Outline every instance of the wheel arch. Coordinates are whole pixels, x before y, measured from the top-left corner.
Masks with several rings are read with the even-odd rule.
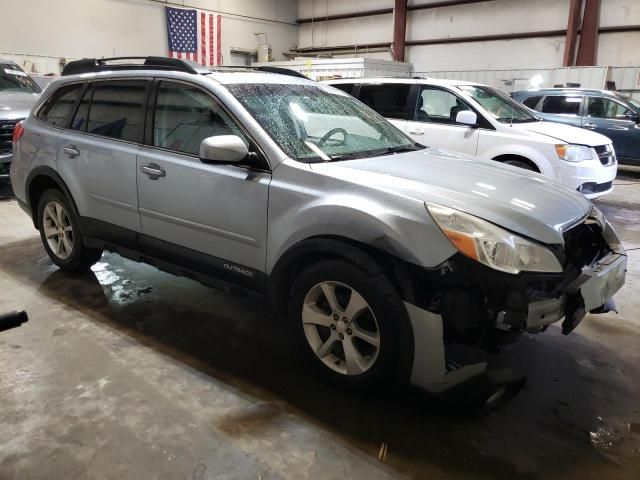
[[[286,311],[286,304],[288,293],[296,275],[307,266],[322,260],[333,259],[340,259],[355,265],[371,276],[386,275],[401,297],[407,300],[413,299],[413,288],[407,270],[406,263],[388,253],[352,239],[333,235],[326,235],[307,238],[294,244],[279,258],[270,274],[270,281],[269,296],[279,312]]]
[[[497,161],[503,163],[510,160],[517,160],[527,164],[534,168],[536,172],[541,173],[541,169],[536,163],[536,162],[529,158],[525,156],[518,154],[501,154],[491,159]]]
[[[35,228],[38,228],[38,215],[37,211],[39,199],[44,192],[49,189],[58,189],[68,198],[77,216],[78,212],[77,206],[66,184],[57,172],[50,167],[45,166],[41,166],[34,169],[28,176],[25,189],[27,204],[30,210],[33,223]]]

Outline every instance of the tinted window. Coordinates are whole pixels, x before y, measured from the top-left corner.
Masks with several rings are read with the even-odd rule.
[[[522,103],[526,106],[530,108],[535,109],[539,101],[542,97],[540,96],[532,96],[523,101]]]
[[[201,141],[209,136],[228,135],[237,135],[246,140],[242,132],[216,100],[201,89],[184,84],[164,81],[159,85],[154,118],[154,145],[160,147],[190,154],[198,155]]]
[[[632,115],[633,112],[619,103],[608,99],[597,97],[588,97],[588,115],[592,117],[624,120],[627,119],[626,115]]]
[[[466,110],[471,110],[469,106],[452,93],[445,90],[427,88],[423,88],[418,98],[415,120],[420,121],[434,123],[454,124],[458,112]]]
[[[58,89],[51,95],[47,99],[38,113],[37,117],[41,120],[51,125],[62,127],[66,126],[68,118],[83,88],[84,84],[73,84],[64,86]]]
[[[87,132],[108,137],[130,141],[139,141],[144,115],[143,108],[146,89],[149,82],[141,80],[112,80],[96,82],[94,85],[91,103],[88,114]]]
[[[70,126],[71,129],[81,131],[87,131],[87,123],[89,110],[91,99],[93,92],[93,87],[91,86],[87,88],[81,100]]]
[[[351,95],[353,90],[354,84],[351,84],[341,83],[339,84],[335,84],[331,85],[331,86]]]
[[[582,101],[582,97],[572,96],[547,96],[543,102],[542,109],[541,111],[545,113],[557,114],[578,115],[580,110],[580,106]]]
[[[410,85],[402,84],[387,84],[385,85],[361,85],[359,96],[359,100],[364,103],[384,117],[398,119],[404,119],[406,116],[408,95],[410,90]]]

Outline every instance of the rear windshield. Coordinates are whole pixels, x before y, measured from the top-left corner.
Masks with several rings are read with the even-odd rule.
[[[17,65],[7,64],[0,64],[0,92],[12,92],[35,93],[40,93],[41,89],[27,73],[20,69]]]

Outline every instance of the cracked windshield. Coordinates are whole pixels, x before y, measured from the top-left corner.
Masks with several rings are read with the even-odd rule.
[[[376,156],[423,149],[422,145],[416,143],[376,113],[352,97],[333,88],[321,86],[293,84],[234,84],[227,87],[291,159],[308,162],[338,161]]]

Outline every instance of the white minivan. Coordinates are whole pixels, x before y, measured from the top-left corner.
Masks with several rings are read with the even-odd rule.
[[[357,98],[382,115],[421,144],[485,159],[494,160],[542,173],[591,198],[611,192],[617,171],[617,161],[611,140],[605,136],[568,125],[542,121],[531,111],[500,91],[487,86],[470,82],[434,79],[408,79],[369,78],[332,80],[324,82]]]

